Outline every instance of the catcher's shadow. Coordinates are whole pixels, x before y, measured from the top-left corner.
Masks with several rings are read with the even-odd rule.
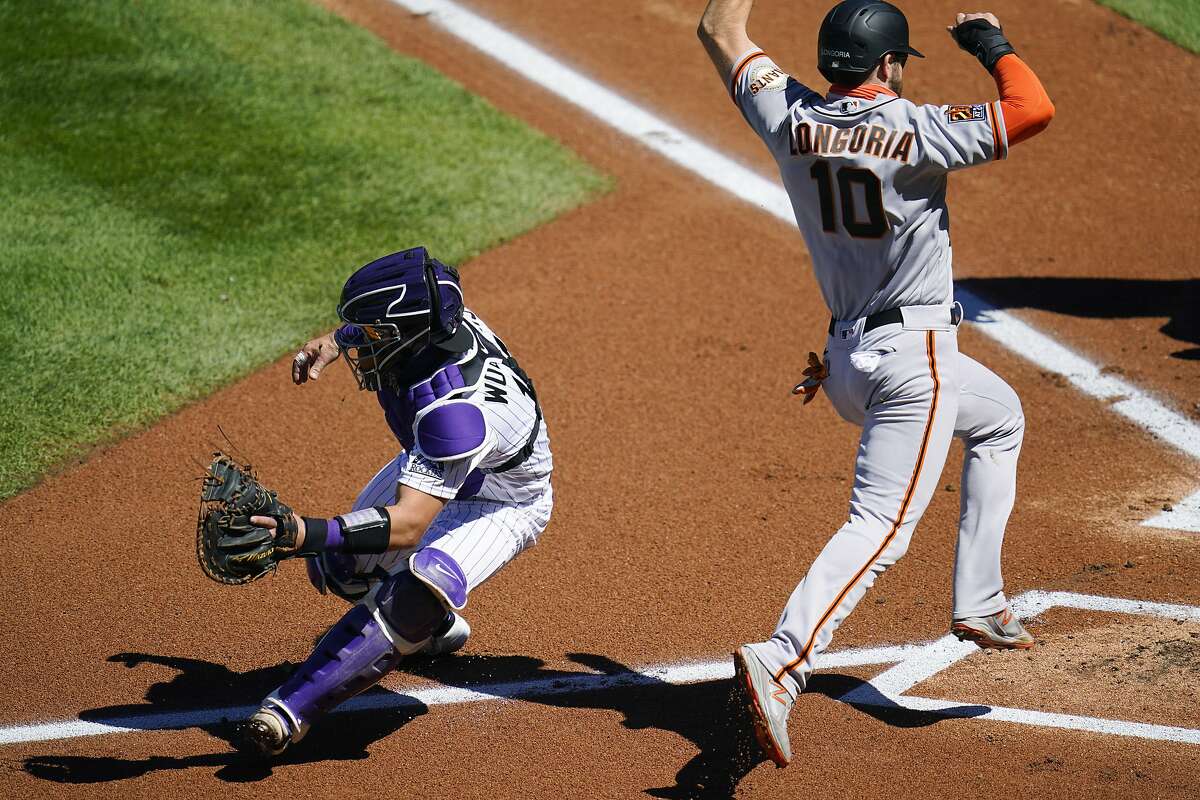
[[[177,670],[175,677],[152,685],[145,694],[145,703],[103,707],[80,712],[80,720],[142,730],[172,730],[199,729],[223,742],[222,751],[182,757],[154,756],[143,759],[54,755],[35,755],[24,760],[23,769],[34,777],[62,783],[81,784],[119,781],[163,770],[214,768],[216,778],[229,782],[248,782],[267,778],[276,767],[324,761],[362,760],[368,757],[368,747],[428,710],[424,705],[341,714],[342,724],[316,725],[302,741],[288,749],[281,757],[269,762],[251,759],[231,748],[239,724],[265,695],[285,680],[292,668],[290,663],[238,673],[216,663],[191,658],[120,652],[106,660],[132,668],[148,663]],[[204,699],[229,708],[231,716],[214,720],[208,709],[196,707]]]
[[[677,685],[635,672],[628,667],[602,655],[574,653],[567,658],[602,675],[619,679],[601,688],[573,681],[586,673],[546,668],[542,660],[525,656],[467,656],[402,665],[402,670],[459,687],[487,693],[489,686],[504,685],[504,696],[559,708],[580,708],[616,711],[624,715],[623,725],[630,729],[659,729],[673,732],[693,742],[700,751],[676,774],[676,786],[646,789],[647,794],[659,797],[730,797],[743,777],[763,760],[753,740],[753,734],[730,695],[730,681],[716,681]],[[512,693],[512,686],[526,684],[551,687],[549,693],[535,691]]]

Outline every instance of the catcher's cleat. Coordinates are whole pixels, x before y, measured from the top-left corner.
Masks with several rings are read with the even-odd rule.
[[[273,710],[263,707],[253,714],[243,725],[241,731],[241,740],[239,749],[263,757],[272,757],[281,754],[293,740],[288,723]]]
[[[795,701],[784,687],[775,681],[770,670],[765,666],[748,646],[741,646],[733,653],[735,672],[735,685],[745,696],[744,700],[751,717],[756,737],[764,753],[780,768],[787,766],[792,758],[786,720]]]
[[[465,618],[455,612],[450,611],[444,622],[420,651],[423,655],[434,656],[446,655],[460,650],[467,642],[471,633],[470,625]]]
[[[972,641],[982,648],[995,649],[1031,649],[1035,643],[1034,639],[1010,610],[1006,608],[1000,612],[988,616],[957,619],[953,621],[951,631],[960,641]]]

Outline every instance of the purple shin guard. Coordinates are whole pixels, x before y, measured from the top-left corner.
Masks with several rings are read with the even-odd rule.
[[[461,608],[466,602],[466,580],[456,562],[447,554],[434,548],[424,548],[425,557],[409,562],[421,570],[420,576],[407,570],[383,579],[371,596],[351,609],[326,634],[309,657],[264,703],[287,718],[294,742],[302,737],[315,719],[357,694],[371,687],[393,669],[404,655],[419,651],[447,618],[447,607]]]
[[[264,704],[281,712],[291,725],[293,742],[300,739],[314,720],[343,702],[374,685],[394,668],[401,658],[392,641],[367,605],[356,605],[323,637],[307,660],[274,692],[266,700]]]

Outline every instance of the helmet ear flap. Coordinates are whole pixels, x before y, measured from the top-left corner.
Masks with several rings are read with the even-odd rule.
[[[459,303],[455,310],[447,310],[443,301],[441,286],[439,280],[439,270],[443,271],[457,283],[458,275],[456,270],[433,259],[427,259],[424,265],[424,276],[430,304],[430,321],[431,339],[435,341],[451,338],[456,331],[462,315],[462,307]]]
[[[445,333],[440,290],[434,266],[427,257],[424,266],[423,273],[430,305],[430,324],[431,338],[436,340]]]

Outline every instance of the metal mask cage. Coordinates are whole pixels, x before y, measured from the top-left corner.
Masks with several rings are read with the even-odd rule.
[[[364,325],[346,324],[335,331],[335,340],[342,355],[348,363],[360,389],[379,391],[383,386],[382,375],[391,366],[398,366],[400,357],[417,352],[428,344],[430,332],[427,316],[405,327],[394,324]]]

